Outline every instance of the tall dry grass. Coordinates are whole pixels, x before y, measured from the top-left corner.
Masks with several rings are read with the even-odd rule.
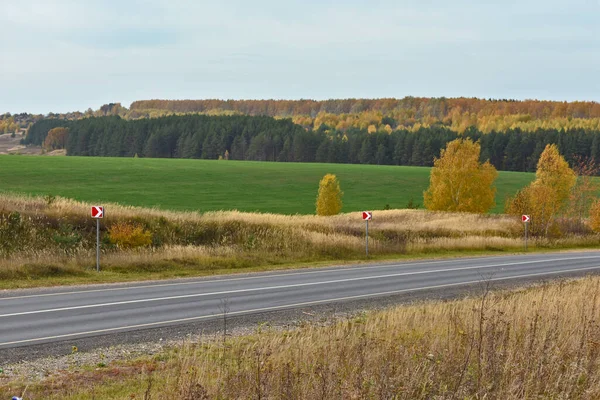
[[[507,399],[560,398],[600,399],[600,278],[595,277],[569,283],[560,283],[514,293],[484,293],[480,298],[444,303],[425,303],[362,316],[326,327],[313,326],[295,331],[263,333],[231,340],[224,345],[216,343],[186,347],[166,365],[163,388],[156,392],[157,398],[190,398],[257,399],[466,399],[470,398]]]

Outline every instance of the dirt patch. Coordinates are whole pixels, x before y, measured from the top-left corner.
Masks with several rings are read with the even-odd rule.
[[[18,134],[13,138],[11,133],[0,135],[0,154],[12,154],[35,155],[39,155],[43,152],[41,146],[27,146],[21,145],[20,141],[24,138],[24,135]]]
[[[46,153],[45,155],[52,156],[66,156],[66,149],[58,149]]]

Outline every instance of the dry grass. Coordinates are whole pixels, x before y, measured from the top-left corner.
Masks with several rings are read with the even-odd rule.
[[[576,283],[550,285],[516,294],[485,294],[482,298],[448,303],[429,303],[382,312],[327,327],[312,327],[294,332],[264,334],[237,340],[218,350],[214,348],[190,347],[176,363],[177,367],[198,371],[189,384],[177,383],[180,378],[176,372],[167,382],[163,397],[201,385],[211,398],[296,398],[300,399],[433,398],[496,398],[500,399],[547,398],[600,398],[600,324],[600,278],[590,278]]]
[[[170,211],[113,204],[105,204],[108,219],[126,219],[136,218],[143,219],[164,218],[178,222],[241,222],[251,224],[261,224],[310,228],[319,227],[334,229],[357,228],[364,231],[364,225],[359,212],[328,217],[304,215],[286,215],[262,213],[246,213],[234,211],[220,211],[203,213]],[[371,225],[375,229],[401,229],[409,231],[426,231],[447,230],[476,233],[497,232],[510,233],[521,228],[518,222],[514,217],[498,215],[432,212],[406,209],[408,210],[383,210],[377,212]],[[16,211],[26,213],[54,215],[58,216],[71,215],[85,218],[89,217],[89,204],[70,199],[57,197],[49,204],[46,198],[4,194],[0,194],[0,206],[7,211]]]
[[[587,399],[600,399],[600,277],[591,277],[574,281],[561,282],[513,292],[488,292],[482,282],[481,297],[448,302],[430,302],[364,314],[351,319],[325,326],[312,325],[290,331],[264,331],[248,336],[185,345],[151,359],[140,360],[137,374],[116,374],[120,367],[125,371],[132,366],[116,366],[107,370],[63,376],[32,386],[29,399],[236,399]],[[17,392],[26,384],[13,384],[9,386]]]
[[[108,280],[122,280],[125,274],[133,274],[139,280],[149,273],[164,273],[159,277],[200,275],[229,269],[254,268],[286,264],[334,261],[364,260],[364,223],[359,212],[327,217],[247,213],[233,211],[200,213],[179,212],[106,204],[106,218],[102,221],[103,237],[112,225],[123,222],[141,226],[152,235],[152,247],[135,250],[119,248],[105,242],[102,259],[103,271],[118,273]],[[69,199],[14,196],[0,194],[0,217],[18,212],[23,222],[20,228],[21,238],[11,245],[15,248],[11,252],[1,251],[8,242],[0,244],[0,277],[15,287],[36,285],[35,277],[44,280],[53,275],[83,281],[89,279],[95,265],[95,224],[89,215],[90,205]],[[465,252],[519,251],[522,247],[522,225],[514,216],[432,212],[420,210],[388,210],[377,212],[369,227],[370,256],[377,258]],[[530,249],[596,246],[600,243],[598,234],[576,235],[551,239],[535,239],[530,241]],[[80,238],[70,247],[65,247],[73,237]],[[0,237],[3,222],[0,218]]]

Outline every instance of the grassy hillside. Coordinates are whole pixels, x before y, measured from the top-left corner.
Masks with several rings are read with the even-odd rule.
[[[422,196],[429,183],[429,168],[338,164],[312,164],[168,159],[66,157],[36,157],[0,156],[0,191],[42,195],[62,196],[88,202],[111,202],[138,206],[177,210],[233,210],[290,214],[313,214],[319,179],[328,172],[338,175],[344,194],[344,212],[384,208],[388,203],[391,208],[404,208],[411,199],[417,204],[423,204]],[[497,181],[497,205],[493,212],[502,212],[505,197],[532,181],[535,175],[528,173],[501,172]]]

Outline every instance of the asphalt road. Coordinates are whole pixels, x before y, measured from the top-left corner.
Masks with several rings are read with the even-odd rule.
[[[427,290],[457,287],[487,281],[511,281],[551,278],[600,271],[600,252],[544,254],[377,264],[319,269],[309,269],[216,278],[133,284],[104,287],[47,289],[30,292],[12,292],[0,298],[0,350],[25,346],[190,323],[222,317],[224,312],[231,316],[245,315],[401,294]]]

